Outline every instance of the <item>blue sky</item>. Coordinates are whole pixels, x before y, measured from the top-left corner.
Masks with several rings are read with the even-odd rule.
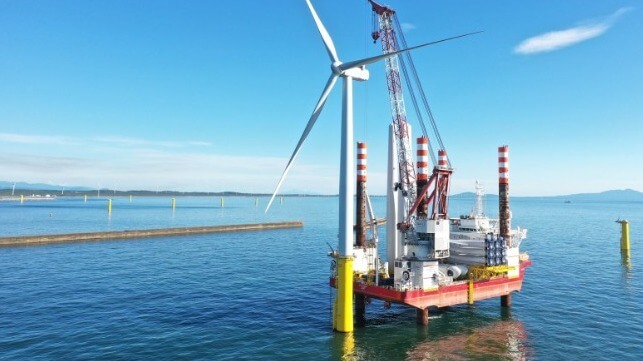
[[[122,189],[140,189],[269,192],[273,190],[329,75],[328,58],[304,1],[59,1],[0,0],[0,179]],[[636,2],[571,0],[562,2],[524,1],[412,1],[391,0],[387,4],[396,9],[409,46],[481,29],[485,33],[415,51],[413,57],[454,168],[452,192],[472,191],[477,178],[493,193],[497,192],[497,145],[510,145],[511,189],[514,195],[549,195],[631,188],[643,191],[643,168],[638,165],[643,151],[643,15]],[[337,194],[341,97],[341,86],[336,86],[281,191]],[[372,193],[384,194],[387,132],[390,116],[383,63],[369,65],[371,80],[354,85],[355,138],[369,143],[369,188]],[[380,45],[371,43],[371,12],[366,0],[318,0],[312,2],[334,40],[341,61],[348,61],[380,54]],[[409,122],[419,131],[407,97]]]

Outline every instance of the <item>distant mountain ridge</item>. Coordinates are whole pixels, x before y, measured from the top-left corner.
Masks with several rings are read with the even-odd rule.
[[[566,201],[598,201],[602,200],[619,201],[643,201],[643,193],[632,189],[625,189],[623,190],[610,190],[597,193],[583,193],[575,194],[564,196],[558,196],[546,197],[549,198],[558,199]]]
[[[33,190],[48,191],[55,190],[59,191],[63,189],[63,185],[57,185],[40,183],[15,182],[15,189],[26,190]],[[85,187],[83,186],[64,186],[65,191],[69,190],[84,191],[88,191],[96,188]],[[0,189],[12,189],[14,185],[14,182],[0,181]]]
[[[611,190],[595,193],[582,193],[566,195],[550,196],[530,196],[528,197],[512,196],[512,198],[521,199],[544,199],[566,201],[639,201],[643,202],[643,193],[632,189],[624,189],[622,190]],[[455,194],[450,197],[455,198],[460,198],[471,199],[475,198],[475,193],[471,192],[462,192],[464,193]],[[485,194],[485,198],[496,198],[499,196],[495,194]]]
[[[639,201],[643,202],[643,193],[632,189],[624,189],[622,190],[611,190],[595,193],[582,193],[566,195],[550,196],[531,196],[527,197],[513,196],[511,198],[520,199],[544,199],[566,201]],[[215,195],[216,196],[270,196],[270,194],[256,193],[250,193],[231,191],[206,192],[202,191],[183,192],[177,191],[162,191],[138,190],[116,191],[106,188],[101,188],[101,192],[122,195],[141,195],[152,196],[156,195],[199,196]],[[62,192],[63,186],[51,184],[37,183],[16,182],[15,191],[25,191]],[[81,186],[64,186],[64,194],[69,196],[86,194],[88,192],[97,192],[96,188]],[[0,194],[6,195],[11,193],[14,182],[0,181]],[[464,192],[451,195],[452,198],[461,199],[475,199],[475,192]],[[337,195],[327,195],[308,193],[300,193],[296,194],[283,194],[283,196],[303,196],[332,197]],[[485,194],[485,198],[490,199],[497,199],[497,194]]]
[[[197,196],[228,196],[226,197],[241,196],[267,197],[272,195],[267,193],[251,193],[232,191],[220,191],[216,192],[196,191],[172,191],[164,190],[160,191],[142,190],[116,190],[105,187],[100,187],[100,193],[104,196]],[[15,196],[24,195],[38,194],[42,195],[47,194],[60,197],[60,196],[73,197],[88,195],[98,195],[97,188],[78,186],[64,186],[64,193],[62,185],[37,183],[15,182]],[[11,196],[13,192],[14,182],[0,181],[0,196],[4,197]],[[280,196],[288,197],[332,197],[337,195],[328,195],[297,193],[281,194]]]

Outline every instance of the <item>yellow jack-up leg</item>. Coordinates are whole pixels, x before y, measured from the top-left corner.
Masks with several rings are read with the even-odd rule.
[[[353,332],[353,262],[352,257],[339,256],[337,259],[337,270],[336,287],[337,291],[335,300],[333,316],[333,328],[339,332]]]

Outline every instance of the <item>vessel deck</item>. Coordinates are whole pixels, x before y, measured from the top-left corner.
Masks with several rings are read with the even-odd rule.
[[[444,307],[467,303],[469,299],[469,289],[467,280],[457,281],[450,285],[445,285],[433,290],[415,290],[399,291],[390,286],[380,286],[372,284],[367,284],[358,279],[354,284],[354,293],[360,295],[388,302],[402,304],[420,309],[424,309],[432,306],[439,307]],[[505,275],[483,280],[473,281],[473,301],[477,301],[485,299],[507,295],[514,291],[521,291],[525,269],[531,265],[531,260],[520,261],[520,270],[519,277],[509,278]],[[330,282],[334,288],[335,279],[331,277]]]

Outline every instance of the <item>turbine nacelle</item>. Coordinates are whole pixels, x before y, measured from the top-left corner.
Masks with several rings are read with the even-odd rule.
[[[370,74],[368,70],[366,69],[364,65],[359,67],[354,67],[343,71],[342,76],[347,76],[359,81],[367,81],[369,78]]]
[[[331,64],[331,70],[334,75],[339,76],[350,77],[356,80],[361,81],[366,81],[369,79],[370,75],[369,71],[365,67],[365,65],[361,65],[354,67],[350,68],[346,68],[341,61],[336,61]]]

